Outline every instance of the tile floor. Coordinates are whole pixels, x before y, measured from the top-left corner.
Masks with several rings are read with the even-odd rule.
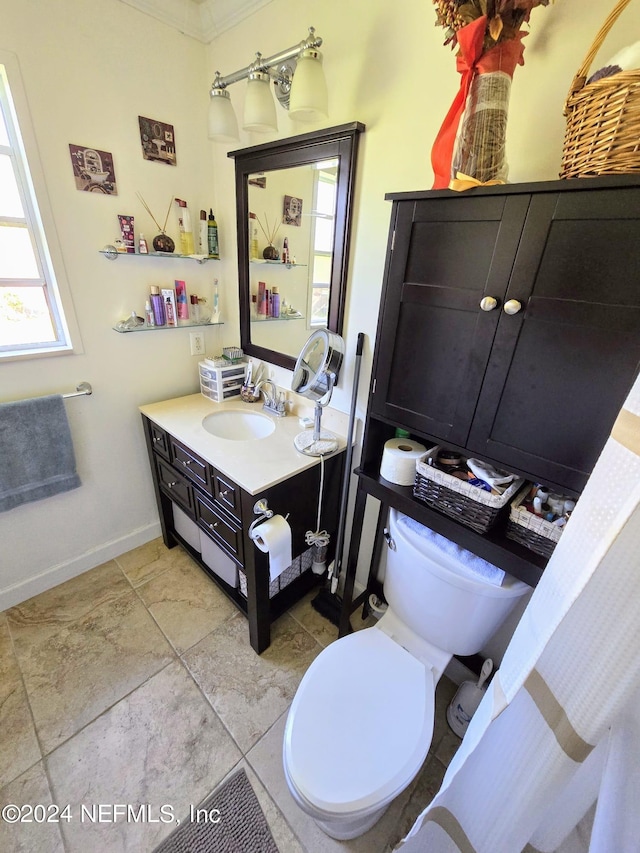
[[[447,727],[444,712],[456,688],[444,677],[437,688],[435,738],[421,774],[391,806],[378,824],[364,836],[347,843],[327,838],[290,798],[281,767],[281,746],[287,711],[303,673],[320,651],[337,637],[337,630],[311,608],[310,595],[273,624],[271,647],[258,657],[249,645],[246,620],[182,549],[168,550],[159,538],[0,614],[0,804],[70,805],[69,821],[10,824],[0,821],[0,850],[21,853],[151,851],[174,826],[158,820],[160,805],[170,805],[178,818],[209,795],[230,772],[245,767],[281,853],[391,852],[439,787],[445,768],[461,741]],[[103,810],[104,821],[81,819],[81,805],[148,804],[155,822],[140,823],[109,820],[111,811]],[[353,615],[354,628],[363,626],[359,614]]]

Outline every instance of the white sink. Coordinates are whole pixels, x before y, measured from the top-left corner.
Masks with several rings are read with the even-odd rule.
[[[266,437],[275,431],[275,423],[269,416],[261,413],[230,410],[206,415],[202,422],[204,429],[218,438],[235,441],[249,441]]]

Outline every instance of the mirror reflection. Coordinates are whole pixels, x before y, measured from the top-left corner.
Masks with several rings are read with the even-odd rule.
[[[254,344],[295,357],[313,330],[328,326],[338,168],[338,158],[325,160],[285,169],[253,174],[248,177],[249,222],[250,238],[249,278],[251,313],[251,340]]]
[[[238,242],[238,269],[241,346],[247,355],[293,370],[297,356],[310,334],[322,328],[341,334],[345,304],[350,230],[359,135],[366,129],[360,122],[333,127],[230,152],[228,156],[235,159]]]

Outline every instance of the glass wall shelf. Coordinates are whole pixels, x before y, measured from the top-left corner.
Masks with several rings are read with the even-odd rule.
[[[263,266],[268,265],[273,266],[286,267],[287,269],[291,269],[300,267],[305,269],[307,266],[306,264],[292,263],[283,263],[279,260],[266,260],[254,259],[250,261],[250,265],[256,265]]]
[[[184,255],[176,253],[158,252],[138,253],[119,252],[112,246],[107,246],[98,252],[110,260],[114,260],[120,257],[139,257],[169,259],[186,259],[195,261],[200,264],[207,263],[205,262],[219,260],[219,258],[212,258],[202,255]]]
[[[269,322],[288,321],[304,319],[303,315],[299,313],[288,315],[281,315],[278,317],[265,316],[257,318],[251,318],[251,323],[262,323]]]
[[[202,327],[211,326],[209,327],[225,325],[221,322],[217,323],[188,321],[182,321],[176,326],[171,326],[166,324],[162,326],[150,326],[145,323],[139,325],[132,328],[127,328],[117,327],[121,324],[112,327],[114,331],[121,333],[155,331],[172,330],[188,328]]]

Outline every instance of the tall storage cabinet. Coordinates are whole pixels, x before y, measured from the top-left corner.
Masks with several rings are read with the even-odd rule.
[[[395,506],[533,585],[545,562],[503,537],[500,528],[483,537],[413,500],[411,487],[397,487],[378,477],[384,443],[400,426],[425,443],[443,443],[566,493],[582,491],[640,366],[640,181],[639,177],[603,178],[478,188],[464,193],[433,191],[386,195],[393,208],[359,481],[354,531],[360,530],[365,494],[374,494],[386,506]],[[345,598],[349,600],[359,539],[357,533],[351,541]]]

